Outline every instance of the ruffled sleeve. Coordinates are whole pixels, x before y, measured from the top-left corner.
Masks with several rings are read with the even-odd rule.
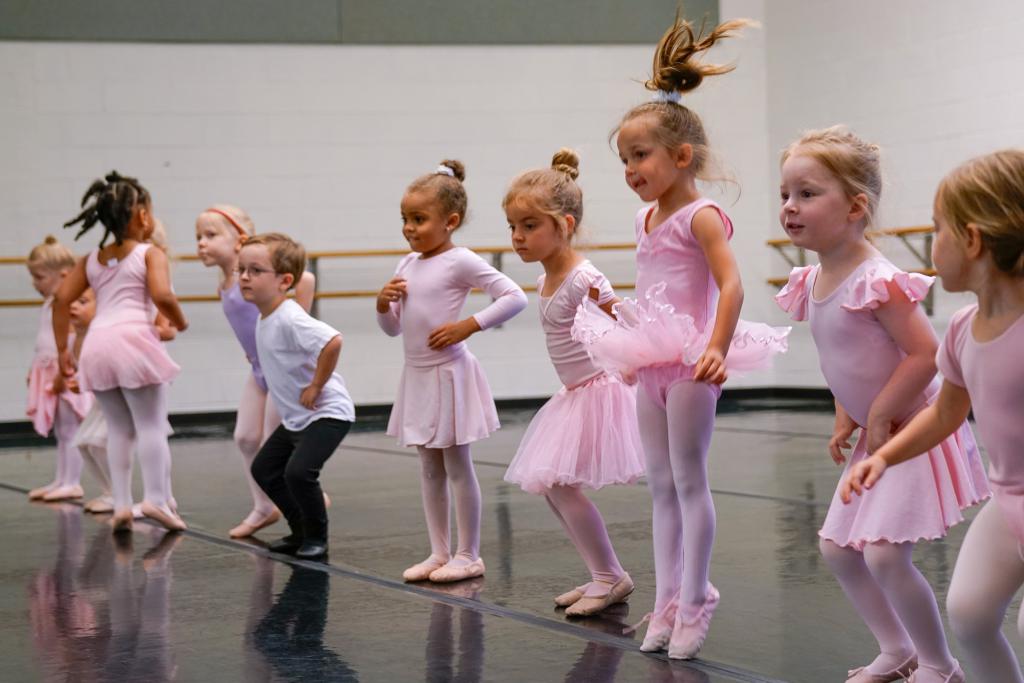
[[[774,298],[781,308],[788,313],[793,320],[802,321],[807,319],[808,311],[808,299],[809,293],[807,289],[809,277],[817,266],[796,267],[790,273],[788,282]]]
[[[844,310],[853,311],[873,310],[890,300],[890,282],[912,302],[918,302],[925,298],[935,278],[921,274],[903,272],[887,262],[881,262],[860,275],[850,288],[848,299],[840,305]]]

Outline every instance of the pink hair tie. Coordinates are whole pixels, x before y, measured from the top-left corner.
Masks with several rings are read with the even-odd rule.
[[[241,226],[236,220],[225,211],[212,207],[207,209],[203,212],[211,212],[222,216],[238,231],[241,236],[246,238],[250,237],[248,231]]]

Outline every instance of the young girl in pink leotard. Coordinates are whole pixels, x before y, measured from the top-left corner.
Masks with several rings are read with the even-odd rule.
[[[379,293],[376,305],[379,325],[390,336],[402,334],[406,362],[386,432],[405,446],[417,446],[421,461],[421,489],[432,555],[403,572],[406,581],[451,582],[483,575],[485,568],[479,553],[481,503],[479,487],[470,455],[470,443],[488,436],[499,427],[495,404],[480,365],[463,342],[471,335],[510,319],[527,305],[526,296],[517,285],[470,250],[454,246],[451,234],[463,224],[467,206],[463,165],[457,161],[444,161],[436,171],[419,177],[407,189],[401,203],[403,233],[413,252],[401,260],[394,276]],[[467,318],[458,319],[467,296],[473,288],[482,289],[495,300],[489,306]],[[454,496],[459,545],[454,555],[449,551],[449,482]]]
[[[57,292],[54,303],[53,326],[62,372],[70,378],[77,364],[80,388],[94,392],[108,424],[108,458],[114,502],[113,531],[130,530],[132,523],[131,469],[133,452],[137,444],[143,476],[144,496],[140,511],[172,530],[185,529],[185,524],[175,512],[169,487],[170,453],[167,441],[166,387],[180,369],[169,357],[153,324],[153,305],[179,331],[188,326],[171,288],[166,255],[146,242],[154,227],[150,195],[136,180],[113,172],[92,184],[83,198],[84,210],[66,225],[82,224],[79,237],[99,222],[106,228],[99,247],[77,263]],[[68,349],[69,307],[90,285],[96,296],[96,315],[91,324],[77,363]],[[104,244],[112,236],[114,244]]]
[[[916,415],[909,424],[871,456],[850,467],[840,494],[848,502],[853,489],[867,497],[879,495],[885,481],[906,476],[901,472],[959,431],[972,406],[980,433],[990,459],[989,470],[994,497],[973,520],[960,549],[947,598],[947,608],[953,632],[962,645],[974,680],[1024,683],[1019,662],[1001,630],[1007,608],[1024,582],[1024,437],[1020,419],[1024,411],[1024,219],[1024,150],[1014,148],[979,157],[960,166],[942,180],[934,201],[935,238],[931,255],[944,289],[951,292],[972,291],[979,300],[955,313],[936,357],[944,380],[936,401]],[[1024,637],[1024,613],[1018,615],[1018,632]]]
[[[916,413],[934,401],[938,388],[935,363],[936,336],[919,304],[934,278],[898,270],[863,235],[875,216],[882,185],[878,150],[840,126],[807,133],[783,153],[780,221],[794,244],[818,253],[819,265],[795,268],[776,300],[796,320],[809,320],[824,376],[836,400],[836,422],[829,449],[837,465],[847,460],[843,452],[855,430],[862,430],[848,462],[853,465],[878,449]],[[822,554],[851,602],[878,642],[880,654],[867,665],[850,671],[850,680],[859,683],[902,680],[913,672],[917,682],[964,681],[963,673],[949,652],[933,590],[911,561],[915,542],[943,537],[949,527],[963,520],[961,510],[982,500],[989,491],[971,429],[961,420],[952,434],[921,457],[889,476],[878,489],[851,505],[843,505],[837,490],[819,535]]]
[[[600,366],[638,376],[637,412],[646,460],[647,480],[652,497],[656,600],[641,650],[652,651],[667,648],[670,658],[694,658],[704,642],[720,594],[708,580],[716,517],[707,475],[707,460],[718,397],[728,372],[765,366],[773,354],[784,350],[787,331],[738,320],[743,297],[739,271],[728,243],[734,228],[725,213],[714,201],[701,196],[696,182],[709,174],[708,143],[700,118],[679,99],[699,85],[704,76],[728,72],[732,68],[698,61],[700,54],[747,23],[741,19],[716,26],[709,35],[695,35],[689,23],[678,20],[661,39],[655,57],[654,74],[646,87],[656,91],[655,100],[628,111],[617,129],[617,145],[629,187],[644,201],[654,203],[639,210],[635,223],[637,242],[637,302],[625,301],[616,307],[617,322],[609,327],[605,316],[582,311],[574,331]]]
[[[590,571],[591,581],[554,599],[571,616],[591,615],[627,599],[635,586],[617,558],[599,510],[584,494],[582,488],[599,489],[606,485],[631,483],[643,476],[642,451],[636,420],[636,390],[592,364],[583,345],[571,338],[571,329],[578,306],[589,296],[608,312],[617,300],[608,280],[571,246],[583,216],[582,192],[574,179],[578,176],[578,157],[572,150],[562,149],[554,157],[550,168],[527,171],[514,179],[503,201],[517,254],[526,262],[541,262],[545,271],[538,281],[540,315],[550,358],[564,387],[542,407],[531,422],[504,479],[545,497]]]
[[[261,446],[281,422],[273,401],[268,400],[268,390],[256,352],[255,330],[259,312],[255,305],[242,298],[236,273],[239,252],[246,239],[254,234],[254,222],[242,208],[229,205],[214,205],[201,213],[196,220],[195,230],[198,256],[204,266],[220,268],[220,282],[217,290],[224,314],[246,356],[252,370],[244,385],[237,413],[234,440],[245,462],[245,475],[253,502],[253,508],[243,520],[228,532],[231,538],[248,537],[279,520],[282,515],[252,477],[250,470],[253,461]],[[305,311],[309,311],[313,301],[315,279],[312,273],[305,272],[295,287],[295,299]]]

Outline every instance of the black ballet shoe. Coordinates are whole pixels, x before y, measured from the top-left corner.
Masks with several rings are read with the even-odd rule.
[[[294,534],[290,534],[269,544],[267,547],[270,552],[289,555],[295,555],[304,544],[302,537]]]
[[[295,554],[296,559],[311,560],[321,560],[327,557],[328,551],[328,547],[326,542],[311,540],[305,540]]]

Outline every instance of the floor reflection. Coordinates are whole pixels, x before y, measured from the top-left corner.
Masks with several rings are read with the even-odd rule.
[[[277,680],[294,681],[325,681],[341,683],[354,683],[359,680],[357,672],[332,649],[324,645],[324,637],[330,593],[330,576],[324,571],[292,565],[291,574],[284,588],[251,633],[248,641],[273,669]]]
[[[428,683],[476,683],[482,680],[484,667],[484,623],[483,614],[474,610],[457,608],[445,603],[436,602],[432,605],[430,615],[426,643],[424,680]],[[485,578],[481,577],[452,584],[432,586],[433,591],[473,600],[479,599],[484,587]],[[458,624],[458,633],[456,638],[455,629],[456,620]]]

